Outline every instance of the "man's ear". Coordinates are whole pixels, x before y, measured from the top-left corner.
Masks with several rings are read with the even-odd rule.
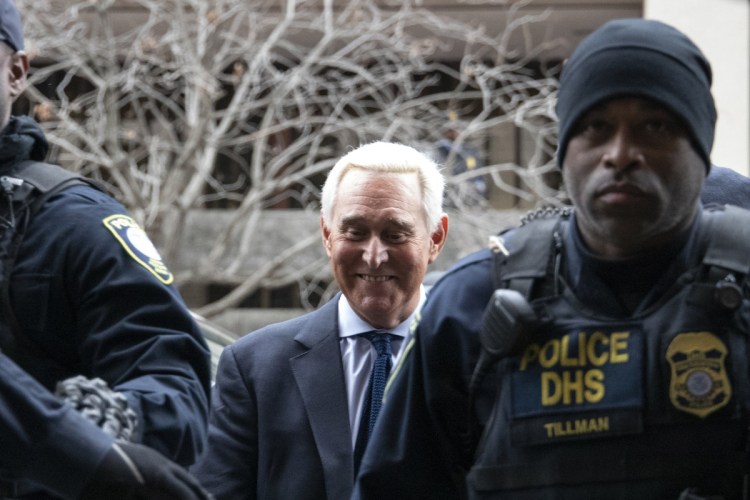
[[[14,98],[22,93],[26,86],[26,78],[29,68],[28,56],[22,51],[18,51],[10,56],[8,78],[10,95]]]
[[[330,258],[331,254],[331,243],[330,241],[331,231],[326,225],[322,215],[320,217],[320,222],[322,241],[327,254]]]
[[[431,237],[430,257],[428,263],[432,263],[436,260],[446,241],[448,232],[448,214],[443,213],[436,229],[432,232]]]

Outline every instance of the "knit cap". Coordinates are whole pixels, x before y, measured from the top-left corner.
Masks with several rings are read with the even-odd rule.
[[[582,41],[565,64],[561,75],[556,110],[559,121],[559,132],[557,162],[562,167],[568,143],[577,121],[593,106],[614,98],[639,97],[650,99],[664,106],[681,119],[690,134],[692,145],[705,162],[707,171],[710,167],[710,154],[713,144],[716,119],[716,110],[711,92],[712,74],[710,64],[697,46],[685,35],[673,27],[658,21],[639,19],[620,19],[607,22]]]
[[[23,31],[20,17],[13,0],[0,0],[0,41],[4,42],[15,51],[20,51],[24,49]]]

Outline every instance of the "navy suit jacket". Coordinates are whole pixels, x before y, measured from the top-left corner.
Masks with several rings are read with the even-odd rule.
[[[240,339],[222,352],[213,391],[207,450],[191,470],[206,488],[218,499],[349,499],[353,485],[353,457],[346,391],[338,335],[338,296],[315,311],[294,319],[265,327]]]

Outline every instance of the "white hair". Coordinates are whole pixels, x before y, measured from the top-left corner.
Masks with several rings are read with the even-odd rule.
[[[402,144],[378,141],[360,146],[339,159],[330,171],[322,189],[321,200],[321,212],[324,223],[330,227],[333,217],[333,208],[335,204],[339,185],[345,173],[352,169],[357,169],[373,172],[396,173],[418,173],[422,197],[422,204],[425,220],[430,228],[436,228],[440,222],[442,211],[443,195],[445,182],[437,164],[427,156],[413,148]]]

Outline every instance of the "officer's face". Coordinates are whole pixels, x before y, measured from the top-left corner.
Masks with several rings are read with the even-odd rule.
[[[421,204],[422,196],[417,173],[375,173],[354,169],[347,172],[341,181],[333,210],[333,220],[328,228],[321,218],[323,242],[330,260],[336,281],[358,315],[376,328],[392,328],[405,320],[415,309],[419,302],[419,289],[428,264],[434,261],[443,245],[447,228],[447,219],[443,218],[440,227],[434,232],[427,226]]]
[[[9,46],[0,41],[0,77],[0,129],[4,128],[8,121],[10,116],[13,99],[22,92],[26,82],[26,75],[29,66],[27,56],[21,52],[15,53]]]
[[[563,175],[568,192],[575,206],[579,228],[586,243],[592,251],[606,258],[626,258],[662,244],[690,225],[697,211],[699,196],[705,176],[705,164],[692,146],[686,129],[674,114],[650,101],[638,98],[624,98],[608,101],[589,110],[578,123],[569,143],[563,166]]]

